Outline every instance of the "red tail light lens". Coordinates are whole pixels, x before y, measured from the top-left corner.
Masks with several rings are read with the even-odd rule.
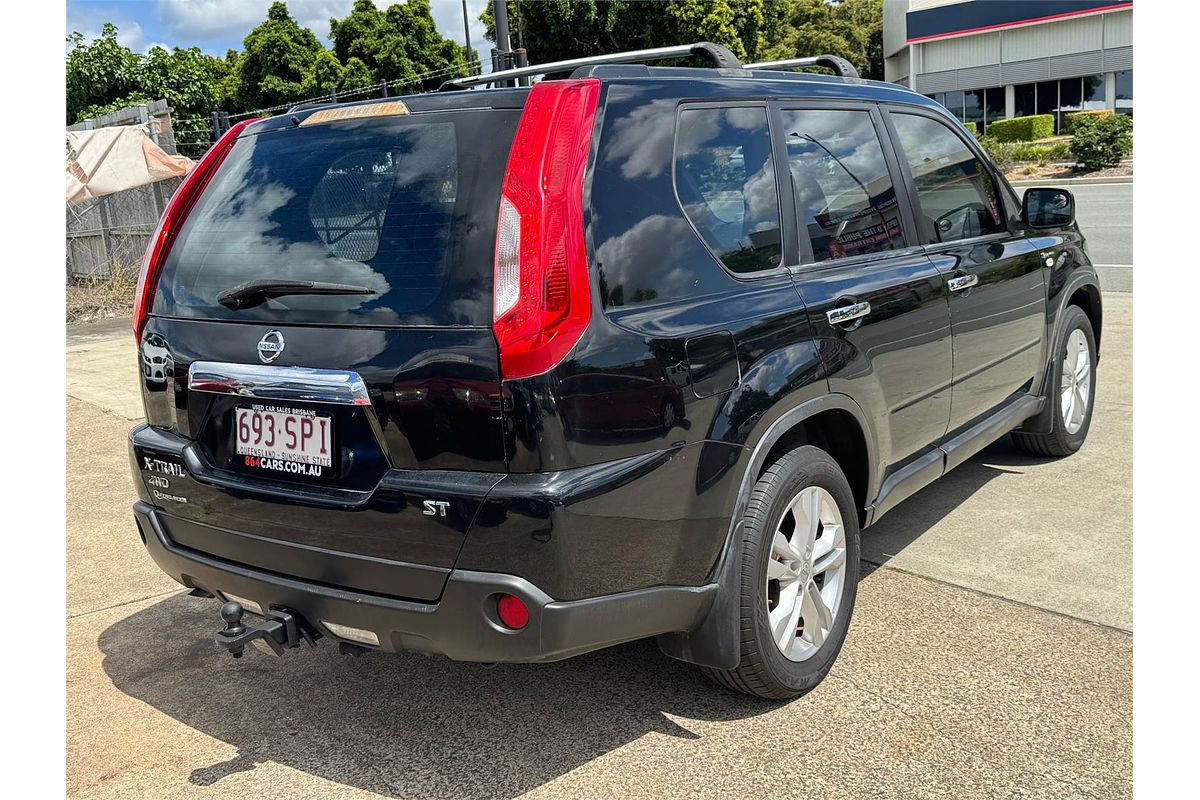
[[[590,321],[591,299],[583,224],[583,185],[600,87],[597,78],[540,82],[529,93],[507,163],[499,211],[495,264],[494,329],[499,346],[502,378],[513,379],[541,374],[559,363],[575,345]]]
[[[255,118],[236,123],[208,150],[182,182],[169,201],[148,244],[140,271],[134,299],[133,324],[135,336],[139,342],[152,305],[160,272],[173,241],[188,214],[240,134],[251,123],[259,120]]]

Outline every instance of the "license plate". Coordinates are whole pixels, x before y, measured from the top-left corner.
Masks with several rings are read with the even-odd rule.
[[[256,405],[236,409],[236,453],[246,457],[247,466],[260,466],[281,471],[297,471],[320,476],[322,470],[315,468],[332,466],[333,440],[332,417],[320,416],[305,410]]]

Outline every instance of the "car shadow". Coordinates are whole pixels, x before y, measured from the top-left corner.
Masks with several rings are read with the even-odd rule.
[[[1045,463],[1054,459],[1031,455],[1019,449],[1008,436],[1004,436],[968,460],[893,508],[878,522],[863,532],[861,548],[864,561],[881,567],[947,516],[953,513],[972,496],[993,480],[1007,474],[1020,474],[1023,468]]]
[[[238,748],[236,757],[193,770],[189,779],[194,786],[207,786],[271,760],[341,784],[394,797],[487,798],[516,796],[649,733],[698,738],[666,715],[714,722],[745,718],[777,708],[777,704],[732,693],[707,682],[695,668],[661,654],[653,640],[644,640],[552,664],[484,666],[413,654],[342,656],[329,641],[278,658],[252,650],[235,662],[209,635],[219,627],[218,602],[177,594],[121,620],[103,631],[99,639],[104,669],[118,689],[193,728]]]

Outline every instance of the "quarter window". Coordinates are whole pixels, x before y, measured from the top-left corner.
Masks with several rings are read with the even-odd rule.
[[[954,241],[1005,231],[1006,227],[995,182],[984,166],[967,146],[948,126],[931,118],[894,112],[891,116],[896,128],[900,146],[912,175],[919,201],[919,212],[925,217],[932,242]]]
[[[895,249],[903,247],[903,234],[896,195],[869,110],[788,110],[782,113],[789,168],[800,220],[807,230],[815,262]]]
[[[745,107],[688,109],[681,113],[674,161],[676,189],[687,217],[708,245],[731,271],[745,274],[781,265],[781,247],[779,205],[766,109],[759,107]]]

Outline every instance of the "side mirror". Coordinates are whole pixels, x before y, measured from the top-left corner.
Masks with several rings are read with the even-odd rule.
[[[1038,229],[1066,227],[1073,223],[1075,218],[1074,197],[1069,191],[1055,188],[1029,188],[1024,195],[1022,205],[1022,218],[1028,227]]]

